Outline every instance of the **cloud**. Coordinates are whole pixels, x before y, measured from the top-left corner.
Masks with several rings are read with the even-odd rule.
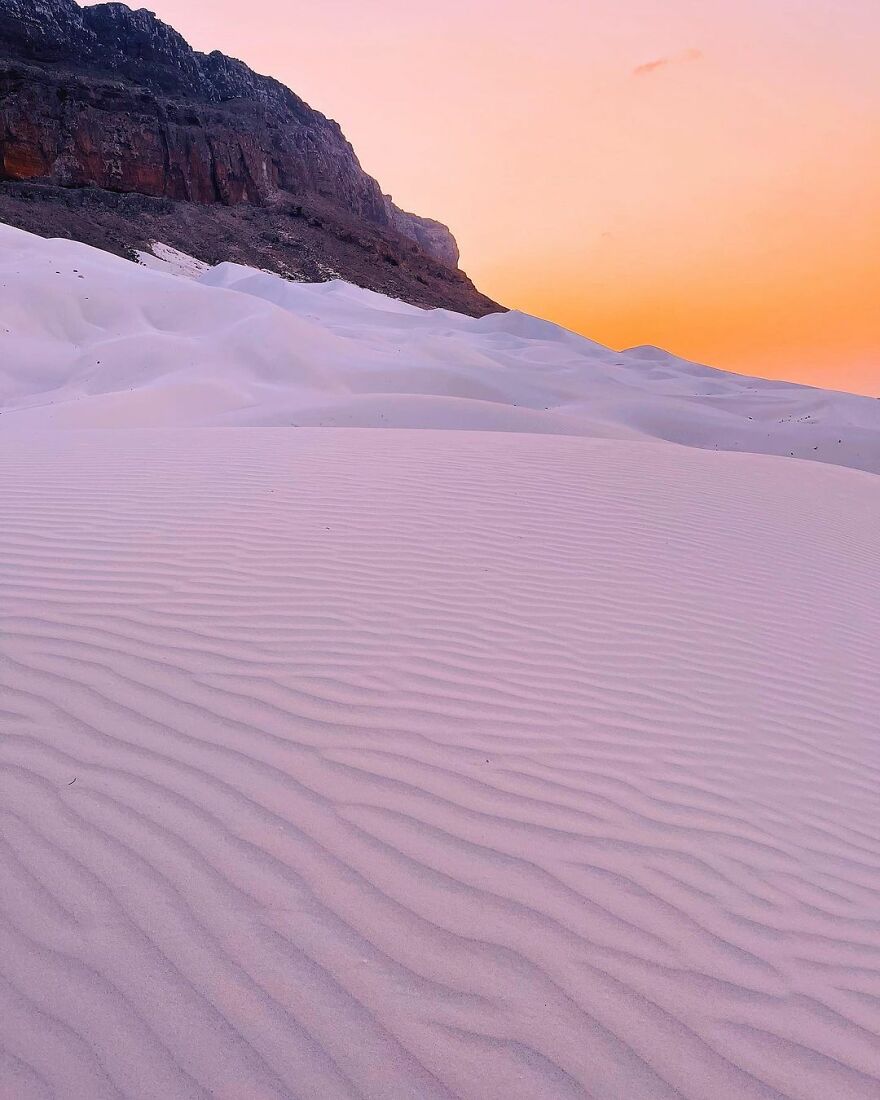
[[[702,59],[703,55],[702,50],[691,48],[678,54],[653,60],[639,65],[632,70],[632,75],[638,77],[647,75],[657,70],[668,66],[672,64],[697,61]]]

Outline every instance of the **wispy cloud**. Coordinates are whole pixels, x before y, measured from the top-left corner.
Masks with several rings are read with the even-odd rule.
[[[694,48],[690,48],[678,54],[653,60],[639,65],[632,70],[632,75],[638,77],[646,75],[673,64],[702,60],[703,54],[701,50]]]

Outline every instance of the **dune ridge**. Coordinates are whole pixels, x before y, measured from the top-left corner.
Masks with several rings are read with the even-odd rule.
[[[873,1100],[880,1091],[880,867],[877,640],[880,635],[880,500],[874,475],[827,465],[642,442],[483,431],[191,428],[160,431],[8,431],[0,439],[2,625],[0,783],[0,1095],[33,1098],[396,1098],[704,1100]]]

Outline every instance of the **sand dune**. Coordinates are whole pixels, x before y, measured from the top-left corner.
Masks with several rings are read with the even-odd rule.
[[[290,1100],[575,1100],[874,1100],[880,1093],[880,491],[880,402],[715,372],[648,347],[617,353],[521,313],[474,319],[417,309],[341,283],[303,286],[230,265],[205,271],[166,249],[143,268],[68,242],[43,241],[0,226],[0,1092],[1,1100]]]
[[[734,375],[683,361],[651,347],[616,352],[539,319],[514,312],[473,319],[442,310],[426,311],[341,282],[299,284],[229,263],[210,269],[159,245],[148,269],[69,241],[49,241],[0,225],[0,430],[27,432],[48,427],[339,426],[488,430],[631,439],[659,439],[710,449],[779,454],[880,472],[880,401]]]
[[[877,639],[880,635],[880,501],[874,476],[811,463],[644,444],[514,434],[269,428],[162,432],[65,432],[5,437],[2,447],[3,683],[0,1001],[0,1094],[14,1098],[246,1097],[689,1098],[872,1098],[880,1093],[880,867]]]

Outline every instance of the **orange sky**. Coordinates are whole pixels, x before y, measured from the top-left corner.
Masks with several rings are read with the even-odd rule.
[[[712,365],[880,395],[880,85],[876,57],[880,42],[880,2],[874,0],[343,0],[148,0],[150,7],[202,49],[219,48],[286,82],[314,106],[339,120],[365,166],[403,206],[448,222],[460,242],[463,265],[481,288],[507,305],[540,314],[615,347],[649,342]]]

